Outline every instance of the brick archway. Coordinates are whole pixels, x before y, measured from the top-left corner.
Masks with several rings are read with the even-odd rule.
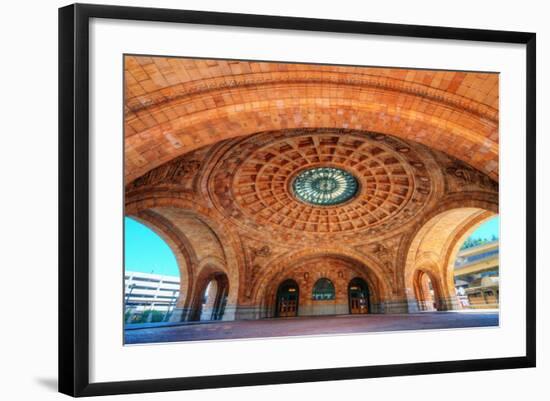
[[[126,214],[143,216],[166,232],[189,261],[186,298],[178,306],[195,311],[206,282],[216,275],[227,274],[229,315],[238,320],[271,316],[277,283],[293,277],[303,287],[302,302],[310,293],[314,275],[324,274],[347,294],[349,280],[358,277],[365,281],[373,294],[374,310],[385,313],[415,311],[414,276],[420,274],[431,278],[441,310],[454,308],[452,263],[462,239],[491,213],[498,213],[498,75],[445,71],[411,70],[159,57],[129,56],[125,58],[125,168]],[[297,177],[322,169],[337,169],[355,185],[355,192],[343,201],[319,205],[304,200],[295,186]],[[304,269],[318,262],[319,268]]]
[[[418,311],[418,301],[415,289],[418,285],[415,280],[419,271],[428,274],[437,295],[437,310],[443,310],[460,309],[456,298],[454,282],[454,263],[460,247],[464,241],[475,229],[498,213],[498,203],[484,202],[473,202],[471,199],[469,203],[463,203],[459,206],[456,201],[448,202],[432,213],[405,244],[406,253],[400,274],[403,283],[404,295],[410,312]]]
[[[169,247],[175,256],[180,274],[180,284],[179,297],[177,304],[177,309],[187,308],[190,303],[195,278],[194,267],[197,263],[197,259],[192,247],[184,236],[167,220],[149,211],[143,211],[135,214],[127,215],[146,226],[159,235]]]
[[[189,282],[186,287],[188,293],[178,301],[178,314],[183,321],[192,316],[196,307],[196,294],[199,276],[205,267],[216,265],[220,271],[227,274],[229,285],[226,313],[227,318],[234,317],[238,302],[241,276],[240,272],[244,270],[243,254],[239,252],[240,242],[231,231],[217,220],[210,210],[191,198],[181,197],[174,197],[173,193],[168,197],[166,193],[150,191],[146,196],[137,195],[133,198],[128,198],[125,209],[126,215],[134,216],[146,216],[151,221],[153,216],[157,216],[156,221],[164,221],[166,226],[171,226],[173,232],[177,234],[181,240],[180,245],[192,250],[191,255],[195,255],[191,260],[189,267]],[[194,230],[200,228],[203,233],[194,240],[190,236],[185,234],[185,225],[178,216],[180,214],[194,220]],[[213,253],[212,243],[219,243],[218,250]]]
[[[225,267],[221,265],[209,262],[198,272],[195,286],[193,290],[193,295],[190,309],[187,314],[187,320],[232,320],[234,317],[234,305],[229,307],[226,315],[225,311],[226,308],[225,301],[222,297],[226,297],[231,287]],[[204,308],[202,307],[203,299],[206,294],[206,290],[212,282],[214,287]]]
[[[498,77],[462,72],[387,70],[376,68],[355,69],[333,66],[226,61],[220,60],[199,61],[184,59],[172,59],[161,62],[155,58],[128,56],[125,65],[128,90],[126,108],[126,179],[127,183],[165,162],[192,150],[226,139],[249,135],[260,130],[273,130],[314,127],[345,128],[376,131],[415,141],[445,152],[471,165],[494,179],[498,179]],[[474,81],[487,81],[482,85],[471,87]],[[482,158],[473,156],[483,154]]]
[[[423,311],[439,310],[444,307],[441,300],[442,289],[441,288],[441,283],[438,278],[438,271],[424,267],[416,270],[413,276],[413,288],[418,310]],[[429,288],[429,284],[431,284],[431,289]]]
[[[367,256],[350,250],[338,249],[329,250],[320,253],[314,249],[307,249],[289,255],[285,255],[273,261],[267,268],[264,274],[254,285],[253,301],[261,310],[261,315],[265,317],[274,316],[275,296],[278,285],[288,279],[292,279],[299,284],[302,310],[304,305],[310,307],[311,303],[307,301],[316,280],[322,278],[327,278],[335,283],[338,296],[337,298],[341,305],[338,313],[348,313],[348,285],[351,280],[358,277],[366,282],[371,292],[373,311],[378,312],[384,312],[387,304],[391,302],[391,291],[389,281],[383,269]],[[316,262],[320,263],[315,268],[311,268]]]

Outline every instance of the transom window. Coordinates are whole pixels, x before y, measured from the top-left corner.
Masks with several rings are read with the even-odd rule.
[[[325,278],[320,278],[315,284],[313,288],[312,299],[315,300],[330,300],[335,299],[335,289],[333,283],[329,279]]]

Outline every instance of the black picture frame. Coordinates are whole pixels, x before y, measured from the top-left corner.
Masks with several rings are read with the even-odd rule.
[[[536,33],[439,27],[258,15],[97,5],[75,4],[59,9],[59,391],[72,396],[87,396],[228,387],[351,379],[534,367],[536,363],[536,296],[535,291],[536,269],[535,251],[536,241],[535,157],[536,133]],[[526,135],[527,167],[526,264],[527,268],[526,287],[526,355],[516,357],[389,365],[239,374],[95,383],[89,381],[89,234],[89,134],[88,130],[89,90],[89,23],[91,18],[98,18],[279,29],[459,40],[523,44],[526,48]]]

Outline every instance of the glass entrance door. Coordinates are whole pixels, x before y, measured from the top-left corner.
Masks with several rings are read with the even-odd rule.
[[[365,314],[369,313],[369,299],[368,288],[367,284],[363,279],[359,278],[355,278],[350,282],[348,290],[349,296],[349,306],[351,314]]]
[[[280,285],[277,294],[277,304],[276,317],[293,317],[297,316],[298,311],[299,291],[298,286],[296,282],[292,280],[287,280]]]

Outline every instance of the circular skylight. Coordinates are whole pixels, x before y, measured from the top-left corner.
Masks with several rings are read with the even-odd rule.
[[[298,199],[306,203],[323,206],[331,206],[343,203],[354,197],[358,189],[358,183],[356,178],[346,171],[338,168],[326,167],[308,168],[297,175],[292,183],[292,188],[295,195]]]

